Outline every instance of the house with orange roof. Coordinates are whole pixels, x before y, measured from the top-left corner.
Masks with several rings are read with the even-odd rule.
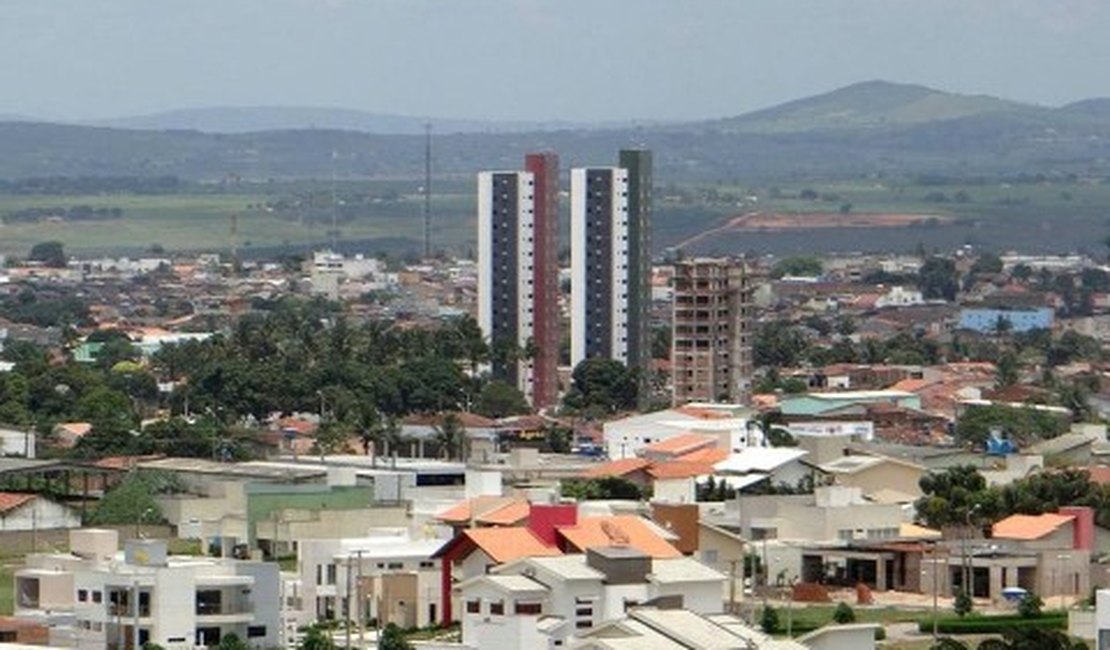
[[[582,517],[575,526],[560,527],[557,532],[561,541],[560,546],[565,552],[584,552],[590,548],[620,545],[634,548],[652,558],[665,558],[680,557],[681,553],[665,538],[662,529],[641,517],[633,515],[619,515],[607,517]]]
[[[645,447],[642,453],[642,457],[653,461],[661,461],[672,460],[678,457],[703,449],[717,446],[717,439],[711,436],[695,433],[685,433],[656,442]]]
[[[41,495],[30,493],[0,492],[0,531],[22,531],[77,528],[81,526],[80,514],[75,510]]]
[[[465,500],[436,515],[435,519],[459,531],[464,528],[481,527],[506,527],[519,526],[525,523],[529,517],[530,509],[528,501],[520,498],[484,495]]]
[[[51,442],[55,446],[62,448],[72,448],[86,435],[93,429],[91,423],[85,422],[67,422],[57,424],[53,430],[54,435]]]
[[[651,482],[651,477],[648,473],[648,468],[652,466],[652,462],[642,458],[624,458],[593,466],[583,471],[581,477],[587,479],[594,479],[612,477],[621,478],[632,482],[642,488],[647,487]]]

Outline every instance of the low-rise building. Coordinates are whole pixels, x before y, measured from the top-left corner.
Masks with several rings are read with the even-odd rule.
[[[84,529],[71,532],[69,553],[29,554],[24,568],[15,572],[15,616],[25,619],[51,621],[56,627],[70,628],[70,647],[89,650],[134,648],[153,642],[169,650],[191,650],[198,645],[216,645],[222,637],[233,633],[253,647],[270,648],[282,644],[279,611],[279,570],[276,563],[168,555],[164,540],[129,540],[122,554],[117,551],[118,535],[115,531]]]

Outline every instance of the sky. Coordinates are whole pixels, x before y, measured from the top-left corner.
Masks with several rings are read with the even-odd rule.
[[[470,119],[603,121],[637,119],[687,119],[731,116],[865,80],[882,79],[1050,105],[1110,94],[1110,0],[0,0],[0,113],[54,119],[98,119],[210,106],[300,106],[339,107],[403,115]]]

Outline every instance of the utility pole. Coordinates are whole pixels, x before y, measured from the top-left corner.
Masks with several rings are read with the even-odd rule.
[[[346,605],[345,628],[346,633],[345,638],[345,646],[346,650],[350,650],[352,646],[351,625],[351,601],[352,579],[351,554],[348,554],[346,565],[346,586],[345,601]]]
[[[357,551],[357,582],[356,587],[358,612],[357,616],[359,639],[359,650],[363,650],[365,646],[364,633],[365,629],[364,620],[364,609],[363,576],[362,556],[363,552],[361,549]]]
[[[139,596],[139,586],[137,577],[133,579],[132,587],[133,629],[133,648],[137,650],[141,648],[140,639],[140,619]]]
[[[431,181],[432,183],[431,172],[432,140],[431,137],[432,125],[429,123],[425,123],[425,164],[424,195],[423,218],[423,237],[424,257],[426,260],[431,258]]]

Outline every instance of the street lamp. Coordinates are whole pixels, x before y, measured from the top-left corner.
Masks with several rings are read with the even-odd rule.
[[[136,539],[142,539],[143,537],[142,527],[144,520],[147,515],[154,514],[154,510],[152,507],[148,507],[139,514],[136,524]]]

